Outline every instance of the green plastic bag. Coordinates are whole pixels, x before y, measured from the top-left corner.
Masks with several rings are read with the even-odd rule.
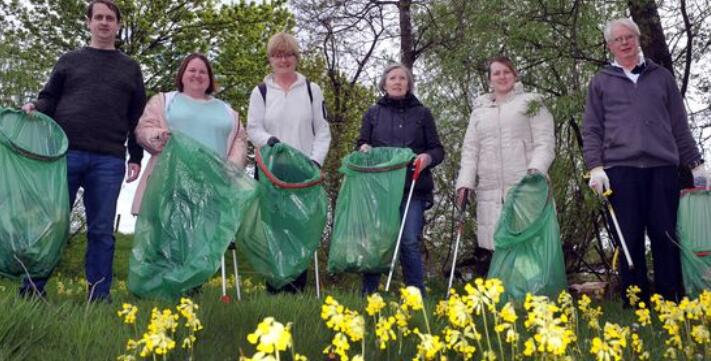
[[[506,198],[494,235],[495,250],[493,254],[488,277],[502,280],[508,297],[515,299],[523,299],[527,293],[557,297],[560,292],[567,288],[564,259],[562,251],[559,226],[556,216],[555,206],[549,183],[543,174],[537,173],[526,176],[510,190]]]
[[[376,147],[368,152],[353,152],[343,159],[339,171],[345,175],[338,197],[335,213],[335,223],[329,251],[328,268],[329,273],[348,272],[362,272],[379,273],[388,269],[394,250],[401,219],[399,209],[402,199],[407,165],[415,155],[409,148]]]
[[[237,238],[240,252],[244,252],[248,261],[256,271],[266,277],[271,287],[280,288],[292,281],[307,268],[319,243],[326,222],[327,206],[327,199],[325,191],[321,185],[322,179],[319,168],[306,156],[297,150],[283,143],[277,143],[273,147],[263,146],[257,153],[257,170],[260,182],[258,201],[254,204],[241,227]]]
[[[170,299],[176,299],[187,291],[204,283],[218,270],[223,256],[243,220],[243,216],[256,198],[257,186],[253,179],[222,159],[219,155],[186,135],[175,131],[163,150],[147,184],[137,222],[134,243],[129,262],[128,288],[137,296]]]
[[[21,111],[0,108],[0,161],[2,176],[0,176],[0,275],[17,279],[28,275],[32,277],[46,277],[56,265],[60,258],[69,233],[70,207],[68,193],[66,153],[69,141],[60,126],[47,116],[35,110],[30,117]]]
[[[695,298],[704,290],[711,290],[711,191],[700,189],[686,190],[682,193],[679,205],[677,223],[677,232],[681,248],[682,269],[685,289],[687,296]]]

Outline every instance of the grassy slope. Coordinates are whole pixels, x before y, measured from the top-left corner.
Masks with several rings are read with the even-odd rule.
[[[175,307],[170,302],[138,300],[127,292],[122,281],[126,279],[132,236],[118,235],[117,240],[115,265],[114,304],[86,304],[84,290],[76,279],[83,276],[83,257],[86,240],[81,236],[73,240],[65,251],[60,265],[48,288],[50,302],[30,302],[18,299],[14,296],[16,283],[0,279],[0,332],[0,360],[113,360],[123,352],[127,339],[134,336],[134,330],[121,322],[115,313],[123,302],[135,303],[139,308],[139,333],[145,328],[151,308]],[[297,352],[305,354],[312,360],[324,360],[322,350],[329,342],[332,335],[319,318],[321,301],[315,298],[312,285],[305,296],[271,296],[254,288],[245,289],[245,298],[242,302],[225,305],[219,302],[219,282],[211,282],[194,300],[201,306],[199,316],[206,328],[198,334],[195,360],[236,360],[241,351],[250,356],[255,348],[246,341],[246,337],[264,317],[271,316],[284,323],[292,321]],[[362,300],[358,294],[358,277],[346,276],[335,278],[325,278],[325,292],[333,295],[341,302],[362,312]],[[603,306],[606,314],[605,318],[624,325],[634,323],[634,315],[621,309],[619,302],[606,302]],[[367,345],[366,360],[398,360],[403,358],[395,353],[393,345],[388,353],[375,352],[374,341],[370,334]],[[416,347],[411,339],[404,344],[404,358],[411,359]],[[650,349],[653,359],[659,359],[663,355],[662,344]],[[441,287],[434,285],[433,298],[442,298]],[[242,260],[242,275],[254,276]],[[62,281],[66,290],[59,295],[57,281]],[[172,359],[187,359],[178,350]],[[424,329],[421,316],[416,318],[415,324]],[[578,360],[593,360],[587,355],[578,355]],[[435,322],[434,329],[440,329],[443,324]],[[590,349],[588,344],[580,344],[584,350]],[[432,299],[428,308],[433,311],[434,303]],[[369,323],[368,330],[372,333],[373,328]],[[589,340],[583,333],[581,339]]]

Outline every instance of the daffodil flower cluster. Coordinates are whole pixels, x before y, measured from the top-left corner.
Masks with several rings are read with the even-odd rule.
[[[627,340],[629,332],[629,327],[622,327],[613,323],[606,322],[603,330],[603,338],[597,337],[593,338],[590,353],[596,356],[597,361],[619,361],[623,359],[623,354],[627,346]]]
[[[185,321],[184,325],[188,330],[188,334],[181,343],[183,348],[191,350],[190,356],[192,360],[192,350],[197,339],[195,333],[203,328],[201,322],[197,316],[197,310],[199,306],[187,298],[183,298],[174,313],[171,309],[165,309],[161,311],[157,308],[152,309],[149,323],[145,332],[137,339],[128,339],[126,347],[127,354],[117,357],[122,361],[135,360],[137,356],[145,358],[152,355],[165,356],[176,347],[175,337],[181,315]],[[139,310],[136,306],[124,302],[121,310],[117,311],[117,315],[127,324],[133,325],[134,331],[138,336],[136,321]]]
[[[591,306],[592,301],[587,295],[583,294],[578,302],[578,308],[582,316],[587,322],[588,327],[594,330],[601,330],[599,319],[603,314],[601,306],[595,307]]]
[[[342,305],[331,296],[327,296],[322,306],[321,317],[326,322],[326,326],[330,329],[336,332],[329,346],[324,349],[324,354],[337,354],[341,361],[349,361],[348,351],[350,350],[350,342],[356,342],[361,341],[362,345],[361,355],[356,356],[361,358],[364,353],[365,321],[364,317],[356,311],[349,309]],[[376,306],[372,306],[371,311],[375,312]]]
[[[247,336],[248,342],[256,345],[257,351],[252,357],[241,356],[239,361],[280,361],[280,353],[291,348],[292,358],[295,361],[307,361],[307,357],[294,352],[293,345],[293,340],[291,332],[291,323],[283,324],[277,321],[272,317],[266,317],[257,325],[257,329],[252,333]]]
[[[546,296],[533,296],[528,294],[524,302],[524,308],[528,313],[523,325],[528,329],[535,332],[533,336],[527,339],[524,344],[524,355],[530,356],[536,353],[542,356],[562,356],[567,354],[568,346],[576,340],[576,336],[571,327],[568,323],[569,319],[559,306],[552,302]]]
[[[676,359],[678,354],[682,354],[688,359],[701,357],[705,359],[711,358],[711,338],[708,327],[711,322],[711,292],[706,290],[696,299],[692,300],[685,297],[678,303],[664,299],[656,294],[652,296],[651,301],[661,323],[668,336],[664,343],[668,347],[665,353],[666,357]]]
[[[124,323],[129,324],[135,324],[136,320],[136,316],[138,312],[138,308],[132,304],[124,303],[121,310],[117,312],[118,316],[123,319]]]

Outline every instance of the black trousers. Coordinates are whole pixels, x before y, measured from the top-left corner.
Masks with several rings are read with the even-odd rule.
[[[628,303],[625,292],[630,285],[637,285],[642,291],[642,299],[647,300],[651,293],[645,256],[645,231],[651,243],[655,284],[654,292],[658,293],[668,300],[680,300],[684,294],[679,247],[676,233],[677,217],[680,190],[679,185],[678,170],[676,166],[667,167],[639,168],[633,167],[614,167],[606,170],[608,175],[613,193],[610,200],[618,219],[624,237],[634,264],[634,269],[630,270],[624,258],[620,258],[621,268],[622,297]],[[625,256],[621,252],[620,257]]]
[[[294,294],[303,292],[305,288],[307,283],[308,277],[307,278],[308,271],[305,271],[299,275],[294,281],[280,288],[275,288],[271,286],[268,282],[266,283],[267,291],[271,294],[286,293],[290,293]]]

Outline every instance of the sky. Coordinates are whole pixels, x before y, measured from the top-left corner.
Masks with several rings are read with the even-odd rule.
[[[119,196],[117,207],[117,216],[120,215],[119,233],[133,233],[135,225],[135,217],[131,213],[131,208],[135,192],[140,179],[140,176],[139,179],[131,183],[124,182]],[[144,152],[144,157],[142,161],[141,176],[142,176],[150,155],[146,152]]]

